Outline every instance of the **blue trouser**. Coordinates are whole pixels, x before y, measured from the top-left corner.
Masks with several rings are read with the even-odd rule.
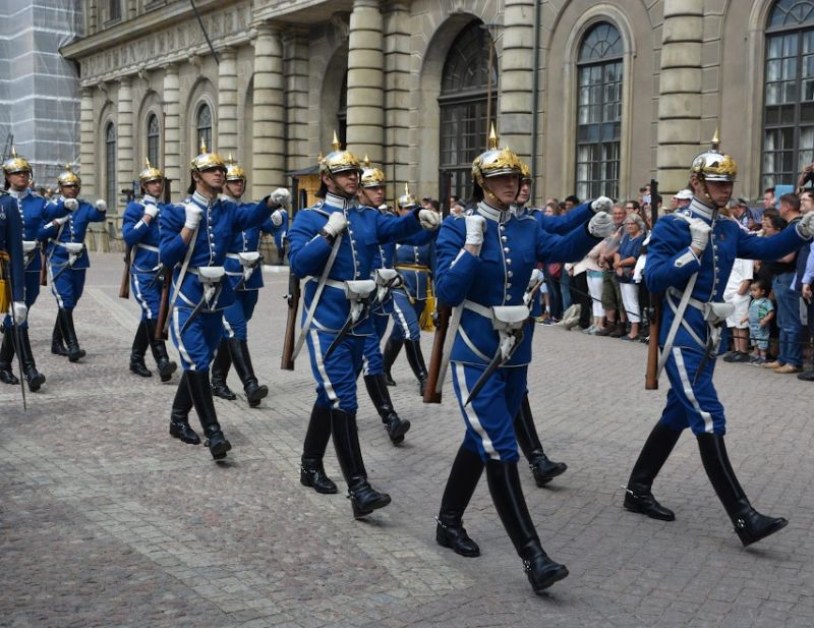
[[[25,302],[29,310],[36,300],[40,292],[39,271],[24,273],[25,295]],[[12,329],[12,323],[11,316],[7,314],[3,321],[3,327],[7,329]],[[28,328],[28,322],[27,320],[19,326],[22,329]]]
[[[517,414],[526,391],[527,375],[527,367],[505,368],[498,369],[490,378],[468,406],[463,405],[471,390],[485,370],[485,365],[471,365],[454,362],[452,368],[454,390],[466,424],[466,433],[463,444],[468,450],[477,452],[484,461],[495,460],[510,462],[519,460],[516,437],[514,429],[514,419]]]
[[[51,264],[49,269],[50,273],[50,278],[51,290],[56,299],[59,308],[64,309],[74,309],[82,295],[84,287],[86,275],[86,269],[78,269],[68,268],[61,272],[63,266]],[[57,275],[56,281],[53,277]]]
[[[224,338],[234,338],[244,341],[248,340],[247,331],[248,321],[252,318],[254,310],[258,300],[259,290],[239,290],[235,292],[235,302],[224,311]]]
[[[779,351],[778,362],[798,367],[802,366],[802,354],[801,339],[802,325],[799,310],[800,294],[790,288],[794,273],[783,273],[773,277],[772,286],[777,303],[777,322],[779,330]]]
[[[160,304],[162,285],[157,278],[155,272],[131,272],[130,277],[130,281],[131,291],[135,300],[139,305],[141,309],[141,320],[149,320],[156,319],[160,308]]]
[[[312,371],[316,384],[317,400],[316,405],[355,413],[358,407],[356,391],[356,382],[362,367],[366,336],[345,336],[326,361],[322,358],[338,334],[311,329],[308,333],[307,338]]]
[[[392,292],[393,298],[393,315],[394,325],[391,337],[394,340],[405,340],[418,341],[420,338],[420,329],[419,320],[425,306],[425,300],[420,300],[416,299],[411,302],[410,297],[404,292],[400,290],[396,290]]]
[[[703,351],[678,348],[674,346],[664,368],[672,385],[668,392],[666,404],[660,419],[661,423],[677,431],[689,427],[694,434],[712,433],[722,435],[726,432],[724,409],[718,398],[712,382],[716,358],[703,359]],[[697,371],[703,365],[702,371]]]
[[[189,323],[181,334],[181,330],[189,317],[193,309],[186,307],[176,306],[173,311],[170,328],[172,340],[179,352],[183,370],[202,371],[208,371],[215,354],[223,333],[223,312],[201,312]]]
[[[389,316],[386,314],[383,315],[373,314],[371,316],[375,333],[365,338],[364,349],[364,376],[384,374],[384,366],[380,343],[383,336],[386,330]]]

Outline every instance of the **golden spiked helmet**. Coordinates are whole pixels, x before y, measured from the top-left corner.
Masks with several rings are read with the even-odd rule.
[[[414,195],[410,193],[409,189],[409,185],[405,182],[404,194],[398,198],[398,205],[400,209],[410,209],[418,207],[418,203]]]
[[[200,172],[217,168],[226,171],[226,166],[224,161],[220,155],[214,152],[208,152],[206,144],[202,137],[200,147],[200,154],[195,157],[191,162],[191,170],[194,172]]]
[[[226,181],[246,181],[246,175],[245,171],[233,158],[230,152],[226,162]]]
[[[352,171],[363,172],[358,159],[349,150],[340,150],[340,145],[335,131],[334,131],[332,144],[333,150],[327,155],[320,160],[320,174],[324,174],[333,175],[341,172]]]
[[[145,158],[145,167],[139,174],[139,179],[141,184],[157,181],[163,181],[164,176],[161,170],[152,166],[150,163],[149,158]]]
[[[526,162],[521,160],[521,180],[531,182],[532,180],[532,176],[531,172],[530,167]]]
[[[31,173],[32,169],[28,161],[24,158],[18,155],[14,147],[12,147],[10,157],[3,163],[2,167],[5,174],[12,174],[24,172]]]
[[[385,174],[379,169],[371,166],[369,159],[366,154],[364,159],[362,172],[360,181],[361,187],[366,188],[383,187],[385,184]]]
[[[693,160],[690,173],[695,175],[707,181],[724,182],[735,182],[737,173],[737,164],[731,156],[719,152],[719,140],[717,129],[712,140],[710,149],[696,156]]]
[[[522,176],[522,163],[519,157],[507,147],[498,149],[498,138],[493,124],[490,132],[488,149],[477,157],[473,162],[472,173],[475,182],[484,188],[484,179],[507,174],[514,174]]]
[[[79,176],[72,170],[73,166],[70,164],[65,164],[65,171],[61,173],[58,177],[58,183],[60,187],[67,185],[72,185],[81,186],[81,180]]]

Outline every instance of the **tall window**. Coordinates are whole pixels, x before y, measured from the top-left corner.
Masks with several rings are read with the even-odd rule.
[[[778,0],[770,13],[766,34],[766,72],[762,172],[762,188],[780,184],[795,184],[800,169],[814,160],[814,3],[810,0]]]
[[[121,0],[109,0],[109,20],[119,20],[121,17]]]
[[[346,69],[342,86],[340,92],[340,99],[339,108],[337,114],[337,128],[336,126],[337,136],[341,147],[345,147],[347,138],[347,99],[348,73]]]
[[[213,151],[212,140],[212,113],[208,104],[204,103],[199,106],[196,117],[197,141],[195,148],[196,154],[202,140],[206,145],[209,151]]]
[[[155,167],[160,167],[159,161],[160,157],[159,145],[160,131],[157,115],[151,113],[147,119],[147,134],[146,155],[150,162]]]
[[[116,132],[115,125],[110,121],[105,128],[105,163],[106,185],[106,201],[109,207],[114,208],[117,206],[117,189],[116,162],[117,158],[116,139]]]
[[[471,196],[471,165],[475,157],[485,150],[488,131],[487,109],[490,109],[489,117],[494,121],[497,111],[496,101],[498,83],[497,60],[492,39],[485,25],[480,22],[473,22],[460,33],[452,45],[444,65],[439,102],[441,118],[440,133],[440,181],[449,181],[449,194],[465,199]],[[490,57],[493,62],[489,68]],[[491,98],[491,107],[487,106]]]
[[[621,97],[623,74],[623,44],[619,31],[611,24],[603,22],[593,27],[586,35],[580,47],[578,61],[578,114],[576,168],[576,193],[581,199],[594,198],[601,195],[617,198],[618,194],[622,101]]]

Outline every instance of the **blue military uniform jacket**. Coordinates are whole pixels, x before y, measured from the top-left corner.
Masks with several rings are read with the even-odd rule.
[[[309,278],[304,287],[304,301],[303,322],[310,307],[318,283],[318,279],[329,257],[332,246],[320,233],[327,222],[330,213],[339,211],[343,212],[347,221],[347,229],[343,234],[338,254],[329,274],[329,282],[324,289],[312,323],[315,329],[326,331],[340,331],[350,314],[350,305],[346,298],[340,282],[351,280],[365,280],[370,278],[375,258],[381,254],[378,249],[379,243],[400,240],[420,231],[421,227],[417,217],[417,212],[398,218],[380,213],[358,205],[355,200],[347,199],[328,193],[324,201],[312,207],[298,212],[289,233],[290,249],[289,258],[292,271],[300,278]],[[372,334],[371,320],[367,317],[355,325],[353,332],[356,336]]]
[[[149,224],[143,221],[144,211],[147,205],[159,206],[159,215],[164,206],[151,196],[145,195],[141,202],[133,201],[128,204],[123,217],[122,233],[127,246],[132,247],[131,260],[131,267],[133,271],[147,273],[156,271],[159,266],[160,229],[158,216],[150,220]]]
[[[396,244],[394,264],[405,282],[402,289],[411,298],[417,300],[426,300],[428,295],[430,278],[435,269],[435,241],[438,231],[421,233],[405,241]]]
[[[246,252],[255,252],[259,250],[261,233],[274,234],[280,229],[285,229],[287,224],[287,215],[283,210],[279,210],[284,216],[284,222],[280,227],[276,227],[269,216],[261,225],[248,228],[234,235],[227,249],[227,255],[224,264],[234,290],[240,285],[239,290],[257,290],[263,287],[262,269],[259,264],[252,269],[248,278],[240,284],[243,276],[243,269],[237,253]],[[251,207],[251,203],[238,203],[240,207]]]
[[[9,255],[9,271],[13,290],[11,296],[13,301],[25,302],[24,268],[22,238],[23,233],[21,216],[15,199],[10,196],[0,196],[0,250]]]
[[[48,254],[50,262],[57,265],[67,264],[69,259],[69,252],[59,243],[84,243],[87,228],[91,222],[102,222],[107,214],[98,210],[85,200],[76,199],[80,205],[72,212],[64,207],[64,196],[55,201],[47,204],[44,211],[45,223],[40,232],[41,239],[52,238],[48,245]],[[73,270],[86,269],[90,266],[87,250],[85,248],[72,266]],[[57,225],[50,222],[57,218],[61,218],[70,215],[70,219],[62,225]]]
[[[40,239],[40,233],[45,221],[45,209],[47,202],[43,197],[28,190],[18,193],[13,190],[9,190],[9,197],[16,198],[23,224],[23,231],[22,240],[29,243],[28,248]],[[25,271],[39,274],[41,267],[41,257],[38,253],[40,248],[32,248],[25,256]]]

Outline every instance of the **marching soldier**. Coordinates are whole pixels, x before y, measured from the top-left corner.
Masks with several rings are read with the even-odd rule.
[[[130,280],[131,290],[141,309],[141,316],[132,345],[129,368],[134,374],[149,378],[152,374],[145,364],[145,356],[148,345],[157,364],[161,382],[169,382],[178,365],[169,359],[165,342],[157,336],[156,330],[164,278],[163,269],[159,259],[159,214],[162,207],[159,201],[164,185],[164,173],[145,160],[145,167],[139,175],[142,195],[141,201],[132,200],[124,211],[122,230],[124,241],[131,251]]]
[[[435,263],[434,244],[436,232],[422,234],[409,242],[401,242],[396,245],[395,266],[402,276],[404,284],[393,292],[393,313],[394,327],[384,351],[386,376],[391,385],[396,385],[390,373],[392,365],[403,345],[410,366],[419,383],[420,395],[424,394],[427,378],[427,371],[420,343],[420,317],[426,305],[430,287],[431,277]],[[418,203],[405,184],[405,194],[398,199],[399,214],[404,215],[418,207]]]
[[[280,207],[278,216],[275,220],[271,231],[275,244],[278,256],[278,265],[283,265],[285,260],[286,246],[289,222],[288,212],[284,209]]]
[[[101,198],[93,205],[78,198],[81,188],[81,178],[68,167],[58,178],[60,196],[45,207],[44,216],[46,222],[42,231],[43,239],[49,239],[47,250],[48,267],[51,289],[59,307],[52,340],[52,354],[67,355],[70,362],[76,362],[87,354],[80,348],[74,325],[73,312],[83,292],[87,269],[90,265],[84,242],[87,229],[91,222],[101,222],[105,220],[107,205]]]
[[[3,194],[0,198],[0,311],[9,311],[10,313],[4,326],[4,343],[7,338],[12,347],[17,343],[13,337],[16,333],[18,338],[26,323],[28,308],[25,302],[24,260],[23,245],[23,221],[16,201],[12,196]],[[3,369],[12,375],[11,364],[9,360],[8,367]],[[13,324],[8,323],[9,318]]]
[[[38,236],[44,220],[45,199],[30,190],[32,172],[30,164],[12,149],[12,155],[3,165],[5,180],[5,187],[9,195],[6,202],[14,204],[15,199],[18,212],[12,212],[20,216],[22,223],[22,243],[24,259],[24,281],[20,284],[25,293],[25,304],[30,311],[40,292],[41,248]],[[29,338],[27,316],[16,322],[19,326],[20,358],[25,378],[31,392],[37,392],[46,381],[45,376],[37,370]],[[10,384],[15,384],[19,381],[10,369],[15,350],[13,339],[14,331],[11,317],[6,315],[3,326],[6,331],[0,350],[0,381]]]
[[[312,207],[298,213],[289,234],[291,270],[299,277],[305,278],[302,334],[307,338],[312,369],[317,386],[317,398],[312,411],[303,449],[301,483],[323,493],[336,492],[336,486],[325,474],[322,461],[327,442],[332,434],[340,465],[347,484],[354,517],[361,518],[390,503],[390,496],[373,489],[368,481],[359,444],[356,420],[357,403],[356,382],[362,367],[365,337],[373,332],[367,309],[376,287],[375,281],[369,280],[377,244],[404,238],[424,228],[435,229],[440,221],[434,212],[419,209],[397,219],[359,207],[356,198],[361,170],[359,162],[351,152],[341,150],[335,138],[334,149],[320,163],[321,187],[317,195],[324,200]]]
[[[737,222],[719,214],[730,200],[737,171],[736,162],[728,155],[718,152],[715,138],[712,149],[695,156],[690,171],[690,182],[694,196],[688,208],[661,218],[654,226],[648,249],[645,279],[650,294],[662,294],[662,317],[658,342],[661,350],[658,368],[665,368],[671,386],[662,415],[648,437],[632,470],[624,499],[625,509],[659,520],[672,521],[676,515],[655,499],[651,490],[652,484],[685,428],[690,428],[697,439],[703,466],[743,545],[748,546],[785,527],[788,520],[763,515],[752,507],[731,466],[724,441],[726,426],[724,410],[712,383],[721,329],[734,306],[723,301],[723,293],[735,259],[778,259],[808,242],[814,233],[814,214],[808,213],[797,223],[770,238],[757,238],[744,231]]]
[[[612,228],[611,217],[599,210],[584,227],[562,237],[543,231],[533,217],[511,211],[519,190],[521,167],[518,157],[507,148],[497,150],[497,138],[493,133],[488,150],[477,157],[473,163],[474,195],[477,205],[472,215],[449,219],[443,223],[437,241],[436,295],[439,301],[454,308],[449,333],[453,338],[451,359],[454,388],[466,426],[465,437],[451,469],[437,520],[436,542],[464,556],[479,556],[479,547],[467,534],[461,519],[485,466],[489,489],[499,515],[515,547],[534,591],[539,593],[568,575],[568,568],[551,560],[543,549],[525,503],[517,469],[518,452],[514,423],[526,390],[527,366],[531,357],[531,337],[523,333],[529,316],[527,288],[536,262],[572,261],[581,258]]]
[[[234,236],[228,248],[224,265],[235,295],[235,302],[224,310],[224,337],[221,341],[212,366],[211,386],[214,395],[231,401],[237,396],[227,387],[226,380],[232,362],[242,383],[250,407],[257,407],[268,394],[268,386],[259,384],[252,364],[247,342],[248,323],[252,317],[263,282],[261,267],[262,259],[259,252],[260,233],[272,233],[283,224],[285,211],[279,207],[261,225],[246,229]],[[246,178],[244,169],[229,157],[227,165],[224,199],[245,207],[252,204],[239,202],[245,191]]]
[[[211,455],[216,461],[225,458],[231,447],[218,422],[209,380],[209,368],[223,334],[223,309],[234,303],[235,296],[231,282],[225,280],[224,262],[229,244],[242,231],[261,225],[288,196],[287,190],[277,190],[269,197],[255,204],[240,206],[234,202],[219,198],[225,182],[226,166],[219,154],[209,152],[202,142],[201,153],[191,161],[191,183],[184,204],[164,206],[160,214],[160,259],[165,266],[173,270],[170,335],[180,354],[183,372],[173,404],[170,422],[170,434],[186,443],[197,444],[198,438],[187,422],[189,413],[194,406],[205,434]]]

